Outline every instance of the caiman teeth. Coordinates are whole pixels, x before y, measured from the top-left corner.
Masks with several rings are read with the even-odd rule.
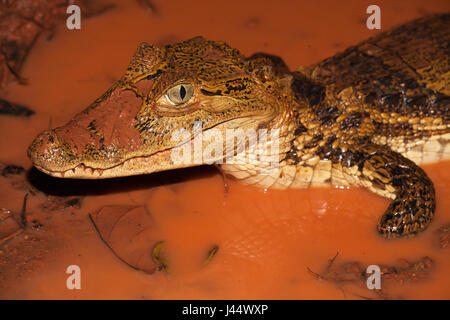
[[[88,166],[84,163],[81,163],[74,167],[63,171],[53,171],[35,164],[36,167],[41,171],[55,177],[68,178],[92,179],[121,177],[126,176],[144,174],[155,172],[154,166],[166,166],[174,167],[170,161],[170,150],[163,150],[163,151],[147,156],[141,156],[128,159],[111,167],[105,168],[97,168]],[[184,167],[186,166],[178,166],[178,168]]]
[[[50,171],[40,167],[38,168],[42,171],[53,176],[64,178],[65,176],[72,177],[93,177],[91,178],[101,177],[104,173],[106,171],[116,168],[123,169],[127,165],[132,165],[146,159],[146,157],[140,157],[139,160],[136,158],[131,158],[124,161],[110,168],[101,169],[88,166],[82,162],[73,168],[62,171]]]
[[[104,169],[90,167],[85,165],[84,162],[73,169],[72,170],[72,171],[74,174],[81,170],[84,172],[82,173],[88,173],[93,176],[101,176],[103,173]]]
[[[78,176],[81,174],[86,175],[84,174],[88,174],[94,178],[95,177],[101,177],[106,169],[93,168],[86,165],[82,163],[71,169],[69,169],[65,171],[50,171],[45,169],[41,167],[37,167],[44,172],[53,176],[58,177],[64,178],[67,174],[69,177],[74,176]]]

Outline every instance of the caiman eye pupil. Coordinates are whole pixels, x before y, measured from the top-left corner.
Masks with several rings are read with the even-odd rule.
[[[179,105],[188,102],[192,98],[194,94],[194,90],[192,85],[188,84],[180,84],[173,87],[168,90],[167,91],[165,95],[165,99],[169,102],[174,105]]]
[[[180,95],[181,99],[185,99],[184,98],[186,95],[186,90],[183,85],[181,85],[180,90]]]

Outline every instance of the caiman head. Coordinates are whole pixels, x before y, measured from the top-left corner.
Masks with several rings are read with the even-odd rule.
[[[139,46],[123,76],[97,100],[65,125],[39,134],[29,148],[28,155],[39,170],[56,177],[84,178],[102,178],[135,175],[197,165],[202,163],[174,163],[170,153],[175,147],[191,141],[200,132],[204,133],[213,128],[221,130],[238,128],[245,129],[275,128],[282,126],[291,111],[292,99],[291,88],[292,76],[280,58],[257,53],[248,59],[226,44],[198,37],[178,44],[157,47],[144,43]],[[174,139],[174,132],[190,133],[181,135]],[[200,122],[202,131],[194,129]],[[216,159],[225,156],[217,154]]]

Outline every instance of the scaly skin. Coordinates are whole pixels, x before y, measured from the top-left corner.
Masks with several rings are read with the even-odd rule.
[[[238,163],[222,162],[224,154],[214,154],[221,170],[243,182],[267,188],[292,188],[326,184],[363,186],[376,193],[393,200],[378,224],[378,230],[386,239],[412,235],[427,228],[435,212],[435,193],[433,184],[418,164],[450,158],[449,141],[450,137],[449,118],[450,73],[449,62],[450,13],[419,19],[378,35],[316,65],[291,72],[280,58],[265,54],[256,54],[247,58],[224,43],[206,40],[200,37],[165,47],[155,47],[144,43],[140,45],[123,77],[89,107],[64,126],[41,133],[29,147],[29,155],[38,169],[55,177],[96,179],[141,174],[196,165],[203,163],[175,163],[170,155],[176,145],[189,142],[201,132],[193,128],[196,121],[201,121],[204,134],[216,129],[225,134],[227,129],[279,129],[278,169],[267,171],[268,162],[257,157],[257,161]],[[250,148],[240,152],[235,150],[233,161],[255,155],[258,149]],[[180,128],[192,134],[174,142],[171,135]],[[249,141],[249,147],[261,147],[258,143]],[[222,142],[214,141],[213,146],[222,146]]]

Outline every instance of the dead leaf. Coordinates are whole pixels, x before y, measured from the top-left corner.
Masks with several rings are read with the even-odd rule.
[[[103,207],[98,211],[89,215],[102,239],[119,258],[134,268],[148,273],[152,273],[156,271],[158,266],[152,259],[152,251],[156,243],[162,240],[153,218],[146,208],[142,206],[137,207],[121,205],[112,205]]]

